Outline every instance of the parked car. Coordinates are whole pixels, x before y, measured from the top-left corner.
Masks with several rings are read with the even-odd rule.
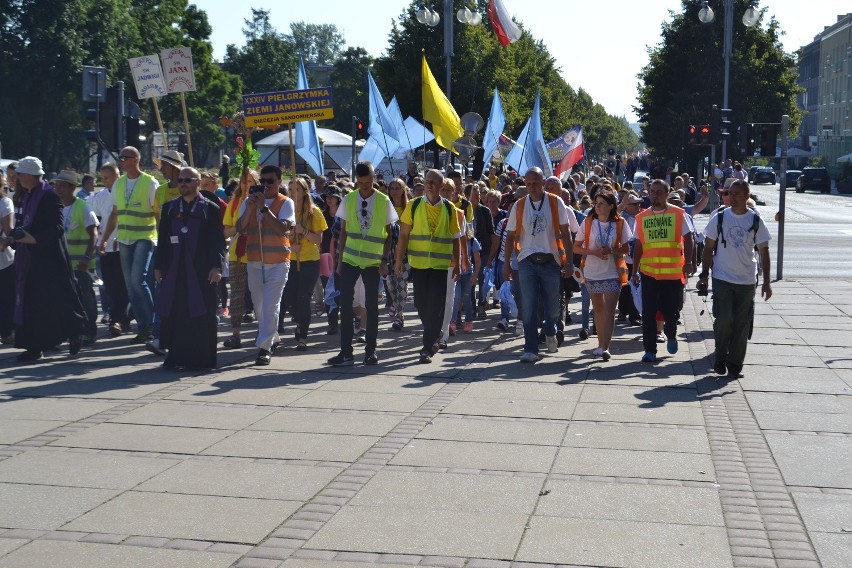
[[[803,193],[806,189],[818,190],[824,194],[830,192],[831,186],[831,181],[828,173],[826,167],[805,167],[796,182],[796,193]]]
[[[786,187],[796,187],[796,182],[801,174],[801,170],[786,170]]]
[[[753,181],[750,183],[758,184],[765,183],[769,183],[774,185],[776,182],[776,173],[769,167],[758,167],[753,176]]]
[[[748,183],[754,183],[754,175],[761,166],[760,166],[754,165],[756,166],[751,166],[748,170],[747,175],[747,179]]]

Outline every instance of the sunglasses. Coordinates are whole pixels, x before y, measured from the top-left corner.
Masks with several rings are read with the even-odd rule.
[[[191,177],[189,178],[177,178],[177,182],[180,183],[186,183],[188,184],[200,179],[201,178],[197,178]]]
[[[273,178],[262,178],[259,180],[261,184],[267,185],[271,185],[275,183],[277,179]]]
[[[362,207],[361,212],[362,217],[366,217],[368,213],[367,210],[368,202],[365,200],[363,200],[361,206]]]

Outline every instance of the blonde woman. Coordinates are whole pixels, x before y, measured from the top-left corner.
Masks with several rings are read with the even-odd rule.
[[[322,240],[323,232],[327,230],[328,226],[320,208],[315,205],[310,193],[309,185],[304,178],[299,177],[292,180],[289,185],[289,195],[294,200],[296,223],[292,231],[291,242],[291,267],[287,286],[293,314],[296,324],[295,337],[297,342],[296,351],[307,351],[307,337],[311,316],[311,301],[314,289],[320,274],[320,251],[319,246]]]
[[[241,348],[241,339],[240,335],[245,309],[245,301],[247,286],[247,257],[245,251],[245,237],[238,234],[235,228],[241,205],[250,187],[259,184],[259,174],[253,170],[249,170],[244,173],[227,206],[223,219],[224,234],[226,238],[230,238],[229,254],[230,316],[232,331],[232,336],[224,341],[224,347],[231,349]]]

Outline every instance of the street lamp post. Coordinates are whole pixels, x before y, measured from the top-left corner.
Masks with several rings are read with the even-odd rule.
[[[444,20],[444,55],[446,59],[446,98],[451,99],[451,61],[454,54],[453,29],[454,25],[453,18],[453,12],[454,4],[453,0],[444,0],[443,16]],[[429,7],[423,6],[416,11],[416,18],[419,23],[433,27],[437,26],[441,18],[437,12]],[[460,23],[466,23],[470,25],[477,25],[481,23],[483,17],[478,12],[474,12],[465,6],[457,11],[456,18]]]
[[[723,93],[723,109],[729,109],[729,93],[730,63],[732,55],[732,45],[734,6],[734,0],[725,0],[724,36],[723,41],[724,74]],[[746,11],[742,19],[744,26],[749,27],[756,25],[761,15],[752,4]],[[714,20],[714,12],[705,0],[698,16],[699,20],[703,23],[708,24]],[[725,163],[727,156],[727,139],[723,137],[721,149],[721,162]]]

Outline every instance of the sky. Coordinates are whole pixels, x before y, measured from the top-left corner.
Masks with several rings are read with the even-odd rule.
[[[583,88],[611,114],[625,117],[635,123],[636,115],[632,108],[636,104],[637,74],[648,62],[647,47],[659,43],[662,22],[669,20],[669,11],[681,11],[681,0],[609,0],[605,3],[586,0],[503,0],[504,6],[537,39],[543,41],[561,69],[562,76],[575,89]],[[289,33],[290,22],[333,24],[343,33],[347,46],[362,47],[376,58],[384,53],[391,24],[410,3],[405,0],[370,0],[366,3],[347,0],[323,0],[318,4],[293,0],[251,0],[238,2],[222,0],[195,0],[195,4],[207,12],[211,26],[214,57],[221,62],[228,44],[244,45],[243,20],[251,17],[251,8],[270,9],[270,22],[280,32]],[[846,0],[764,0],[758,4],[769,9],[761,24],[774,15],[784,32],[782,42],[786,51],[791,52],[809,43],[823,28],[836,22],[837,15],[852,10]],[[718,19],[724,16],[723,0],[708,0]],[[431,0],[432,8],[442,13],[443,1]],[[734,34],[743,27],[741,20],[734,23]],[[695,18],[701,4],[695,0]],[[432,71],[443,78],[443,71]],[[453,59],[454,67],[463,63]],[[294,87],[282,84],[282,90]],[[382,93],[388,100],[394,95]]]

